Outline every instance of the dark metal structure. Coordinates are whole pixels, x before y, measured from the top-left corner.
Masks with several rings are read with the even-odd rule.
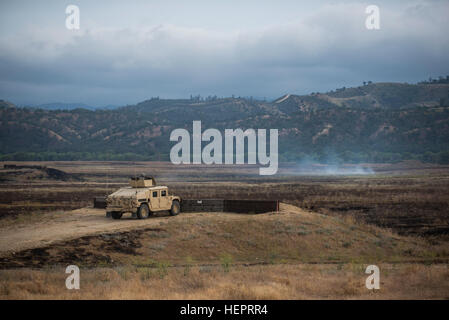
[[[275,200],[237,200],[215,199],[187,199],[181,201],[181,212],[227,212],[256,214],[258,213],[275,212],[279,211],[279,201]]]
[[[185,199],[181,201],[181,212],[230,212],[237,213],[254,214],[279,211],[279,200],[237,200],[215,199]],[[94,200],[94,208],[106,208],[106,199],[103,197],[96,197]]]
[[[102,208],[102,209],[107,207],[107,205],[106,198],[104,197],[95,197],[94,200],[94,208]]]

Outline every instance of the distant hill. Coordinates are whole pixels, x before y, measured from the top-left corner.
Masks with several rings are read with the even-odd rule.
[[[298,107],[304,110],[329,108],[338,107],[345,107],[361,109],[370,109],[377,108],[393,110],[400,109],[406,109],[416,107],[431,107],[449,105],[449,84],[444,83],[428,84],[379,83],[350,88],[341,88],[324,94],[314,93],[310,95],[304,96],[289,95],[288,98],[279,103],[282,110],[291,111]],[[279,99],[275,101],[280,101],[283,99]]]
[[[83,103],[63,103],[57,102],[53,103],[41,104],[33,107],[42,109],[51,110],[71,110],[80,108],[85,109],[91,110],[95,110],[95,107],[89,106]]]
[[[14,108],[17,107],[13,104],[9,102],[4,100],[0,100],[0,108]]]
[[[191,132],[192,120],[202,120],[203,129],[216,128],[220,130],[227,128],[279,128],[279,150],[282,161],[300,161],[306,159],[314,159],[322,162],[337,159],[344,161],[393,161],[405,159],[414,159],[436,162],[449,162],[449,83],[438,83],[413,84],[391,83],[371,83],[359,87],[338,89],[330,92],[305,95],[288,94],[271,102],[242,98],[220,98],[162,99],[154,98],[134,105],[108,110],[53,110],[18,108],[4,101],[0,101],[0,141],[1,159],[30,160],[79,160],[104,160],[108,159],[127,160],[167,160],[172,144],[169,140],[170,132],[176,128],[186,128]]]
[[[99,107],[93,106],[88,105],[83,103],[70,103],[54,102],[56,103],[51,103],[35,105],[27,106],[27,107],[39,109],[50,110],[71,110],[78,109],[97,110],[101,109],[103,110],[114,109],[119,107],[116,105],[108,105]]]

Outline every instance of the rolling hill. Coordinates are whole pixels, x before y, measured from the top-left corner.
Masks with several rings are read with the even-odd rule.
[[[416,159],[433,162],[449,162],[449,84],[444,81],[435,83],[406,84],[400,83],[374,83],[352,88],[341,88],[331,92],[306,95],[289,94],[270,102],[245,98],[193,97],[189,99],[165,99],[153,98],[137,104],[110,110],[48,110],[32,108],[19,108],[8,102],[0,100],[0,151],[2,160],[167,160],[172,144],[169,140],[170,132],[176,128],[185,128],[191,132],[193,120],[201,120],[203,129],[216,128],[222,131],[226,128],[275,128],[279,129],[279,145],[280,159],[284,161],[298,161],[302,159],[356,161],[392,161],[404,159]]]

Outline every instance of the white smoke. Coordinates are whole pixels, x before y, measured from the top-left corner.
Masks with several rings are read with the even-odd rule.
[[[305,163],[300,163],[286,169],[281,173],[289,175],[371,175],[375,174],[374,169],[368,164],[327,164],[311,163],[303,164]]]
[[[370,164],[358,163],[359,164],[348,163],[344,163],[334,154],[330,152],[326,159],[323,161],[318,162],[317,160],[307,157],[296,163],[292,166],[287,166],[285,172],[283,169],[283,173],[295,175],[371,175],[376,173]]]
[[[356,165],[327,165],[324,170],[324,174],[329,175],[368,175],[373,174],[375,173],[373,169],[368,165],[364,165],[358,164]]]

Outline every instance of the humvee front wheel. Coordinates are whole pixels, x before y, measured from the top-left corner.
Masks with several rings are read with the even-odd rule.
[[[170,210],[170,214],[173,216],[178,215],[180,212],[180,204],[178,200],[174,200],[172,203],[172,205]]]
[[[110,213],[112,214],[111,215],[113,219],[120,219],[122,216],[122,212],[114,211]]]
[[[147,219],[150,215],[150,210],[147,204],[146,205],[145,203],[141,205],[137,211],[137,215],[139,219]]]

